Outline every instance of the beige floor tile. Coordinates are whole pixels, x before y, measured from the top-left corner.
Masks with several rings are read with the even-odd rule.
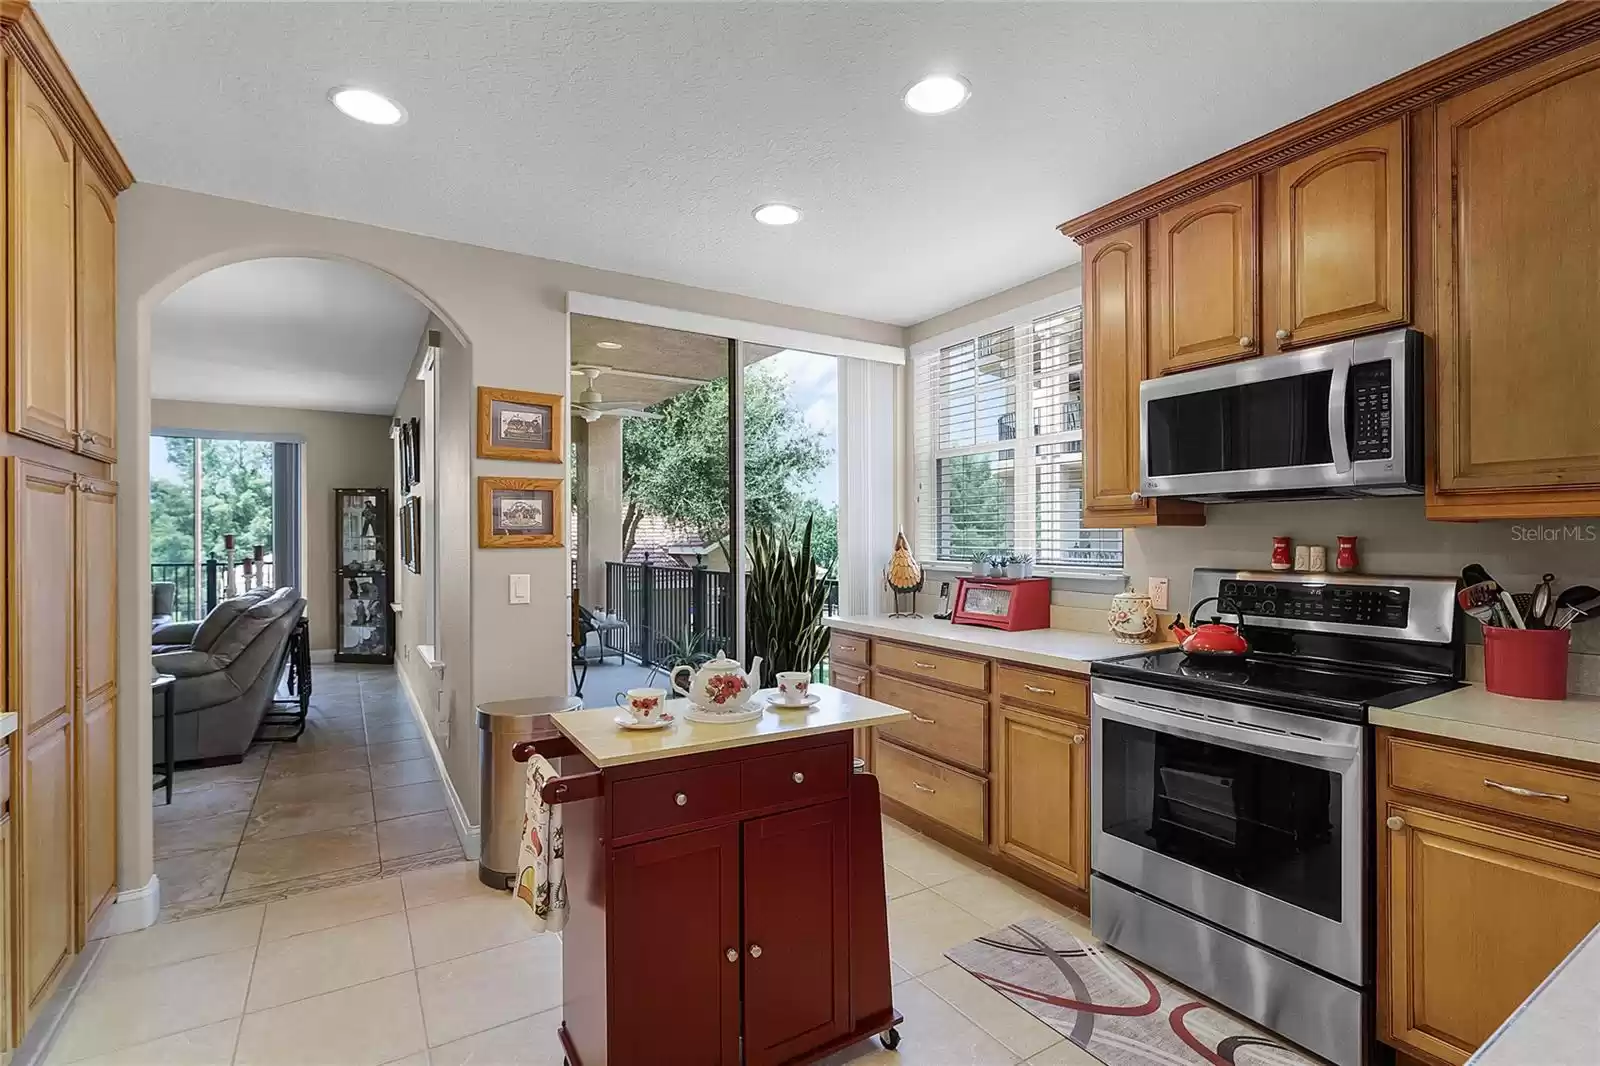
[[[430,1052],[431,1066],[562,1066],[563,1054],[557,1032],[563,1012],[558,1008],[432,1048]]]
[[[387,861],[417,855],[423,855],[459,846],[460,842],[448,813],[441,810],[433,812],[386,820],[377,823],[377,834],[381,859]]]
[[[894,867],[886,864],[885,869],[885,885],[888,898],[895,898],[920,890],[925,887]]]
[[[365,747],[368,741],[363,723],[351,718],[308,723],[306,731],[292,743],[279,744],[279,752],[283,754],[299,754],[309,752]]]
[[[884,856],[887,863],[923,886],[933,886],[985,868],[973,861],[924,837],[907,835],[884,839]]]
[[[243,844],[238,850],[228,888],[229,892],[325,873],[354,868],[376,863],[378,859],[376,832],[372,824],[328,830],[274,840]]]
[[[412,909],[469,896],[505,899],[507,893],[496,891],[479,881],[477,861],[469,861],[435,866],[405,873],[400,878],[404,891],[406,908]]]
[[[269,746],[262,745],[248,754],[237,764],[178,771],[174,779],[174,792],[184,792],[207,787],[214,784],[249,782],[258,782],[263,775],[270,752]]]
[[[241,1019],[236,1017],[230,1019],[136,1045],[79,1062],[79,1066],[224,1066],[231,1062]],[[47,1061],[52,1066],[56,1066],[64,1061],[53,1054]]]
[[[431,1066],[431,1060],[429,1051],[425,1049],[416,1053],[397,1060],[393,1060],[384,1066]],[[479,1064],[479,1066],[486,1066],[486,1064]]]
[[[168,823],[159,823],[154,826],[154,858],[161,859],[191,851],[210,850],[235,846],[239,843],[251,813],[247,810],[205,818],[198,818]]]
[[[222,896],[237,849],[231,848],[186,853],[154,861],[154,871],[160,880],[162,905],[192,902],[202,899]]]
[[[233,781],[213,784],[183,792],[175,792],[171,804],[157,803],[152,809],[152,818],[157,825],[195,819],[212,817],[249,810],[254,802],[257,786],[254,781]]]
[[[985,870],[938,884],[934,891],[985,922],[994,930],[1027,918],[1038,917],[1061,922],[1076,930],[1082,928],[1087,936],[1085,917],[1065,905],[1052,900],[993,871]]]
[[[320,751],[312,751],[296,754],[274,753],[266,768],[265,779],[323,773],[367,766],[367,748],[361,747]]]
[[[342,796],[305,800],[258,800],[252,812],[242,840],[246,843],[302,835],[306,833],[366,824],[375,820],[371,793],[351,793]]]
[[[358,696],[352,696],[332,698],[321,698],[314,690],[312,698],[312,707],[308,720],[328,722],[362,720],[363,710]]]
[[[421,968],[416,973],[430,1046],[438,1046],[560,1005],[562,996],[560,939],[546,935]]]
[[[1069,1041],[1063,1041],[1026,1060],[1026,1066],[1103,1066],[1101,1060]]]
[[[898,985],[904,982],[913,979],[913,975],[903,967],[891,960],[891,981],[892,985]]]
[[[447,805],[442,783],[435,781],[374,790],[373,796],[376,818],[381,821],[406,816],[445,810]]]
[[[309,801],[371,791],[372,779],[366,766],[349,769],[297,776],[264,779],[257,797],[257,803],[285,801]]]
[[[70,1062],[107,1053],[234,1017],[242,1012],[255,948],[183,961],[153,970],[135,972],[91,985],[81,992],[63,1026],[52,1054],[55,1061]]]
[[[903,824],[887,816],[881,817],[882,833],[884,839],[912,837],[919,835]]]
[[[505,892],[487,896],[474,895],[408,910],[414,957],[419,968],[503,945],[528,939],[535,935],[514,900]]]
[[[373,789],[440,780],[435,762],[430,757],[393,763],[375,764],[370,768]]]
[[[264,908],[258,905],[235,908],[186,920],[160,924],[107,939],[88,979],[94,984],[133,972],[146,970],[204,956],[222,954],[255,946],[261,933]]]
[[[906,1016],[907,1022],[901,1028],[902,1042],[896,1052],[888,1052],[875,1037],[820,1061],[819,1066],[1009,1066],[1019,1061],[1009,1051],[951,1006],[917,981],[911,981],[894,988],[895,1006]]]
[[[368,743],[373,745],[412,739],[418,739],[422,737],[421,727],[410,717],[406,720],[374,723],[369,721],[366,730]]]
[[[368,727],[400,724],[415,721],[415,717],[407,706],[394,702],[376,702],[364,709],[363,716]]]
[[[405,906],[400,878],[385,878],[379,880],[318,891],[267,904],[261,939],[265,942],[402,912]]]
[[[418,739],[410,739],[383,743],[375,743],[368,746],[371,765],[379,765],[431,758],[431,754],[425,741]]]
[[[414,974],[404,973],[245,1016],[241,1029],[233,1066],[379,1066],[426,1049],[426,1039]]]
[[[947,963],[917,979],[976,1024],[1020,1059],[1036,1054],[1064,1039],[1062,1034],[955,964]]]
[[[891,958],[913,975],[919,976],[945,964],[944,951],[992,931],[992,927],[929,889],[888,901]]]
[[[245,1010],[254,1012],[412,970],[413,964],[405,915],[397,913],[263,943],[259,948]]]

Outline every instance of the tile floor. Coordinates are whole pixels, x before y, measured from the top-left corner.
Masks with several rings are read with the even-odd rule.
[[[257,743],[238,765],[178,772],[172,804],[166,805],[164,791],[154,793],[154,866],[161,883],[164,919],[180,918],[235,905],[268,902],[294,893],[365,880],[463,857],[433,761],[392,668],[353,666],[314,667],[312,708],[306,731],[295,743]]]
[[[44,1059],[48,1066],[383,1066],[559,1066],[560,944],[556,935],[532,935],[510,898],[479,885],[474,864],[463,861],[168,923],[108,940]],[[1041,914],[1081,925],[1082,917],[892,822],[884,822],[895,1003],[907,1017],[898,1053],[869,1040],[831,1057],[824,1066],[1005,1066],[1095,1066],[1096,1061],[1050,1028],[944,959],[942,951],[1021,917]]]

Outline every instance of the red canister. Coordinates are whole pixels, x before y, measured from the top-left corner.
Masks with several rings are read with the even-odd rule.
[[[1292,538],[1285,536],[1278,536],[1273,538],[1273,544],[1271,558],[1271,568],[1275,570],[1286,571],[1293,568]]]
[[[1357,551],[1357,536],[1337,536],[1337,552],[1335,562],[1335,568],[1341,572],[1352,572],[1359,566],[1359,557]]]
[[[1561,700],[1566,698],[1571,631],[1562,629],[1530,630],[1484,626],[1485,668],[1485,686],[1489,691],[1508,696],[1547,700]]]

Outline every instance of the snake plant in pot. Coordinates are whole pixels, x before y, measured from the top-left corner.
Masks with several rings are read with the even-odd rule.
[[[796,544],[794,527],[782,530],[752,528],[749,537],[750,570],[747,579],[748,653],[762,658],[761,686],[772,687],[778,672],[793,671],[813,672],[824,656],[827,648],[828,629],[822,624],[832,570],[816,566],[811,547],[812,521],[808,518]]]

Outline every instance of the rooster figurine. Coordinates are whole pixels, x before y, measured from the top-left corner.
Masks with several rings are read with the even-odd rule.
[[[894,595],[895,608],[890,617],[921,617],[915,611],[915,596],[923,588],[924,578],[922,568],[911,553],[902,530],[897,532],[895,543],[885,574],[885,582]]]

